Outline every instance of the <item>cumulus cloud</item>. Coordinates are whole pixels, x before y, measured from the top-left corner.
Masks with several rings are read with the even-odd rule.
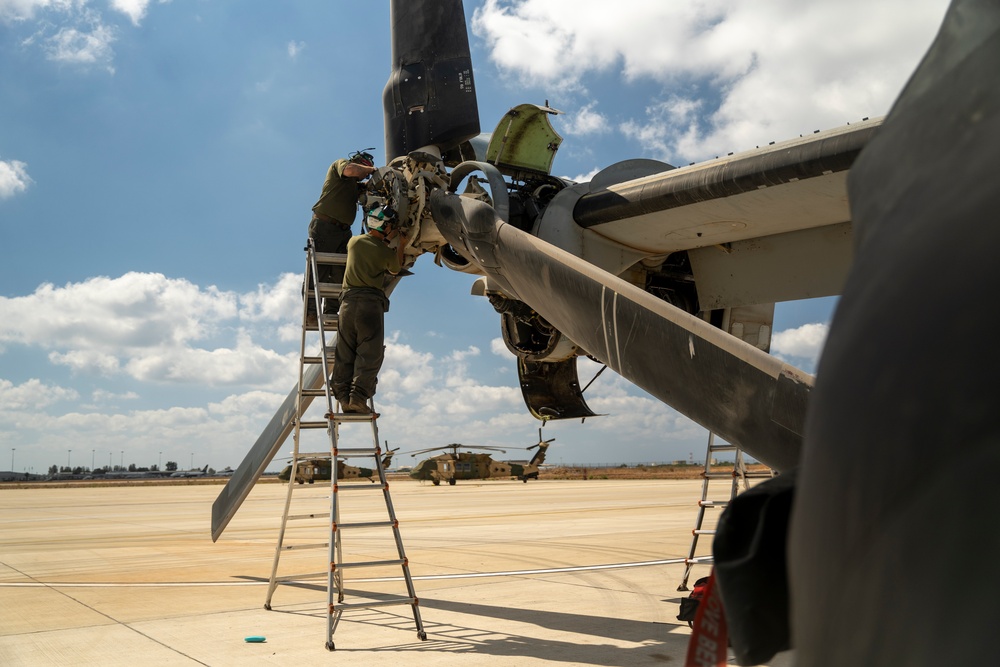
[[[213,286],[203,288],[183,279],[170,279],[160,274],[130,272],[118,278],[98,277],[60,287],[45,283],[27,296],[0,299],[0,343],[15,344],[49,350],[49,361],[77,372],[111,376],[122,373],[137,380],[210,386],[244,384],[270,386],[278,381],[283,385],[294,375],[295,352],[273,350],[254,342],[247,328],[261,323],[266,331],[275,323],[293,318],[301,303],[299,292],[302,277],[286,274],[273,286],[260,285],[255,292],[243,294],[220,290]],[[223,344],[210,344],[218,338]]]
[[[557,118],[565,119],[558,125],[568,135],[587,135],[604,133],[611,129],[607,118],[602,114],[594,110],[598,102],[591,102],[576,111]]]
[[[0,160],[0,200],[9,198],[26,191],[33,181],[28,175],[26,163],[16,160]]]
[[[58,63],[85,67],[100,67],[111,73],[115,72],[113,43],[117,40],[120,28],[115,21],[115,17],[87,0],[0,0],[0,20],[29,32],[20,38],[20,45],[26,48],[34,47],[40,49],[47,59]],[[139,26],[147,14],[151,0],[110,0],[109,9],[124,16],[133,27]],[[158,0],[162,3],[170,0]]]
[[[773,353],[780,358],[793,357],[809,361],[813,366],[817,363],[825,343],[829,328],[828,324],[810,323],[799,327],[778,332],[773,335],[771,348]]]
[[[21,384],[16,385],[6,379],[0,378],[0,405],[6,411],[13,411],[41,409],[61,401],[76,400],[79,396],[75,389],[48,385],[37,379],[31,379]]]
[[[639,82],[657,84],[643,114],[622,120],[620,124],[634,140],[652,133],[660,159],[699,159],[839,125],[863,117],[884,114],[934,36],[947,5],[947,0],[890,0],[873,5],[859,0],[825,0],[804,5],[787,0],[709,0],[697,3],[650,3],[643,0],[620,0],[610,12],[603,0],[489,0],[473,14],[472,30],[485,41],[491,60],[505,73],[527,83],[558,90],[585,90],[588,75],[618,74],[626,87]],[[678,111],[710,101],[701,126],[683,122],[677,128]]]
[[[141,21],[146,15],[150,0],[111,0],[110,4],[112,8],[128,16],[134,26],[139,26]]]

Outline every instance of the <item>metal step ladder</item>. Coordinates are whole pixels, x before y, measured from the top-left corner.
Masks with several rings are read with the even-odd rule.
[[[692,532],[692,540],[688,555],[685,559],[685,570],[678,591],[688,591],[688,583],[691,572],[695,564],[713,564],[712,554],[697,556],[699,537],[703,535],[714,536],[716,532],[715,528],[709,529],[703,528],[706,510],[714,509],[724,510],[740,491],[750,489],[749,479],[773,477],[773,471],[751,471],[747,469],[742,449],[732,444],[715,444],[714,433],[709,432],[704,469],[702,473],[702,489],[701,498],[698,502],[698,509],[695,526]],[[732,471],[712,471],[712,463],[715,458],[715,454],[721,452],[735,452]],[[709,499],[710,483],[714,480],[729,481],[729,494],[727,498],[720,500]]]
[[[316,252],[311,238],[306,248],[307,258],[304,283],[303,320],[300,353],[298,399],[301,403],[305,397],[326,399],[317,402],[323,411],[322,418],[304,415],[295,422],[291,463],[286,498],[265,605],[270,611],[272,597],[279,584],[327,577],[327,650],[334,650],[333,634],[345,610],[401,604],[411,605],[419,640],[426,639],[413,584],[387,482],[373,401],[368,401],[372,414],[344,413],[341,405],[334,400],[328,379],[319,390],[302,386],[305,370],[310,365],[321,365],[324,378],[330,379],[333,360],[333,334],[337,328],[337,318],[333,306],[341,293],[341,283],[312,281],[314,276],[320,276],[319,266],[333,266],[335,277],[342,276],[347,255]],[[330,453],[330,491],[328,511],[309,511],[291,514],[292,494],[303,477],[298,470],[318,454],[303,453],[301,444],[304,433],[324,430]],[[406,595],[371,594],[363,599],[345,604],[344,571],[356,568],[400,567]],[[374,537],[369,530],[391,530],[395,558],[377,560],[344,562],[342,531],[360,531],[368,545]],[[374,521],[341,522],[340,493],[372,492],[381,489],[387,519]],[[327,548],[328,558],[324,570],[301,574],[278,576],[279,561],[283,553],[296,550]],[[322,520],[328,541],[296,544],[286,544],[286,531],[291,521]],[[371,445],[353,448],[342,447],[340,429],[345,424],[368,425],[371,431]],[[347,471],[346,459],[373,458],[372,477],[350,483],[343,483],[342,466]],[[318,332],[319,354],[306,354],[311,332]],[[329,309],[330,313],[323,314],[329,299]]]

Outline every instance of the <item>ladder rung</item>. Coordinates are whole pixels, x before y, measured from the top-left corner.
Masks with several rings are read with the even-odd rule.
[[[385,560],[369,561],[345,563],[335,564],[337,563],[331,563],[331,567],[334,571],[338,568],[344,569],[385,566],[398,565],[406,565],[406,559],[393,559],[391,560]]]
[[[337,331],[338,326],[338,317],[335,315],[326,315],[323,320],[324,330],[328,333]],[[319,329],[317,320],[314,315],[312,316],[307,316],[304,327],[308,331],[315,332]]]
[[[768,471],[747,471],[743,476],[747,478],[755,479],[760,478],[772,478],[773,474]]]
[[[706,529],[696,529],[691,532],[696,535],[715,535],[716,532],[713,528],[712,530]]]
[[[701,507],[710,508],[714,507],[718,507],[723,508],[728,507],[729,501],[702,500],[701,500],[698,504]]]
[[[712,444],[714,445],[709,446],[708,451],[713,452],[730,451],[734,451],[738,448],[733,445],[716,445]]]
[[[321,397],[326,397],[326,390],[321,388],[322,389],[302,389],[300,392],[302,396]]]
[[[386,485],[383,483],[367,483],[363,484],[354,482],[344,484],[340,483],[346,480],[340,480],[336,486],[336,489],[340,491],[346,490],[367,489],[384,489]],[[367,482],[367,478],[362,480]]]
[[[329,543],[318,543],[314,544],[286,545],[282,545],[282,551],[291,550],[301,550],[312,549],[327,548],[329,545]]]
[[[734,472],[709,472],[707,473],[703,473],[703,476],[712,479],[717,479],[730,478],[734,477]]]
[[[337,422],[363,422],[370,421],[378,417],[378,413],[363,414],[353,413],[334,413],[331,418]]]
[[[396,521],[387,520],[387,521],[355,522],[335,524],[335,529],[342,529],[347,528],[351,529],[356,528],[383,527],[392,527],[397,525]]]
[[[335,456],[342,457],[375,456],[380,453],[380,452],[372,448],[338,448],[334,450]]]
[[[361,602],[345,603],[330,605],[330,614],[347,609],[358,608],[367,608],[402,604],[419,605],[419,599],[415,597],[401,597],[382,600]]]
[[[328,428],[328,421],[299,421],[299,429],[311,429]]]
[[[342,291],[342,285],[339,283],[319,283],[319,295],[326,298],[339,298]],[[315,289],[310,289],[306,291],[306,296],[309,298],[315,298]]]
[[[302,358],[302,363],[305,364],[317,364],[317,365],[322,363],[322,358],[319,356],[306,356]],[[332,364],[335,360],[333,355],[328,355],[327,360],[328,363]]]
[[[346,265],[347,257],[347,253],[337,253],[315,252],[314,254],[316,258],[317,264],[326,265]]]

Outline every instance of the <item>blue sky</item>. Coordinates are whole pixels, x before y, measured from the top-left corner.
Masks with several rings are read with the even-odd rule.
[[[17,471],[60,465],[157,464],[236,466],[294,382],[297,373],[299,289],[309,214],[330,161],[370,145],[383,155],[381,92],[389,73],[388,2],[305,2],[240,3],[227,0],[0,0],[0,456],[11,456]],[[553,171],[578,181],[623,158],[646,157],[683,164],[884,114],[933,38],[947,5],[943,0],[823,0],[806,4],[784,0],[674,2],[566,0],[466,1],[482,128],[488,132],[507,109],[522,102],[547,103],[565,112],[553,121],[564,140]],[[523,410],[513,359],[499,342],[498,317],[486,301],[468,295],[471,279],[421,258],[395,294],[387,320],[388,352],[379,387],[381,437],[405,450],[457,443],[522,447],[536,442],[538,423]],[[703,456],[707,432],[609,372],[587,391],[590,405],[605,418],[546,425],[551,462],[580,463],[663,461]],[[808,371],[815,369],[834,299],[778,305],[773,353]],[[579,374],[586,383],[598,369],[585,361]]]

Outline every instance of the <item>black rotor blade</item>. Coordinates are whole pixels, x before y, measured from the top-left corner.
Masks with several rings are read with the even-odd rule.
[[[813,377],[797,369],[565,251],[509,225],[487,204],[439,191],[430,198],[435,220],[444,237],[454,246],[461,245],[507,294],[525,302],[574,342],[627,379],[762,462],[779,470],[788,470],[798,463],[806,408]]]
[[[392,0],[390,6],[392,34],[392,71],[383,93],[386,162],[428,145],[437,145],[443,153],[480,134],[478,110],[464,10],[462,0]]]

